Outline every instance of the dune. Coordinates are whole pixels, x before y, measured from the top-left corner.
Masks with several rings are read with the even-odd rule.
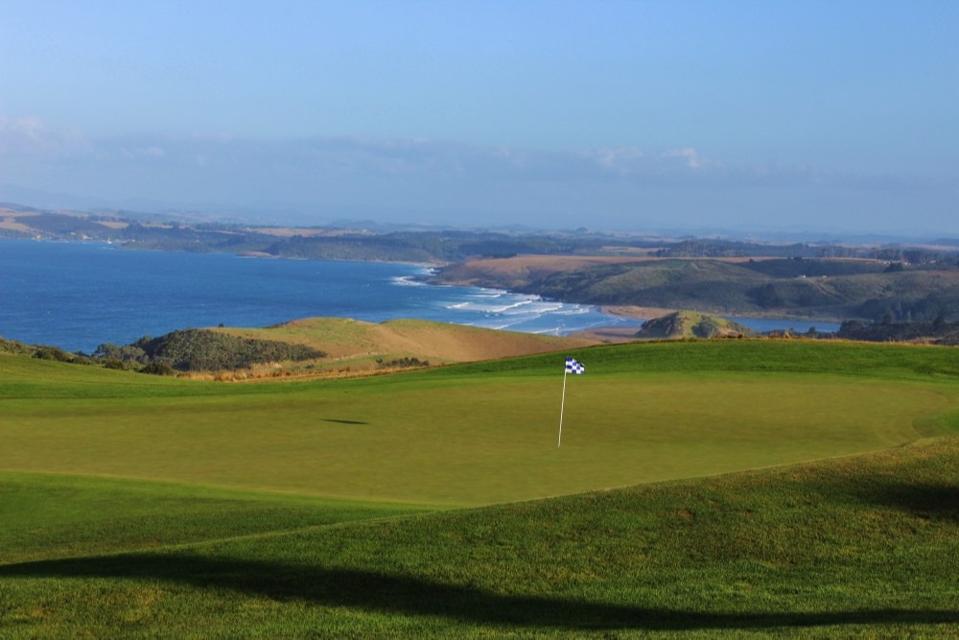
[[[421,364],[445,364],[530,355],[597,344],[599,340],[587,337],[562,337],[498,330],[423,320],[403,319],[375,323],[343,318],[320,317],[301,319],[266,328],[218,328],[214,330],[241,337],[278,341],[307,346],[328,353],[327,368],[346,363],[353,369],[382,368],[403,359],[414,359]]]

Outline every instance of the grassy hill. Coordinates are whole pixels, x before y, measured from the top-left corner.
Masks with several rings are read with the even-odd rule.
[[[680,311],[646,321],[636,335],[639,339],[679,339],[702,338],[731,337],[741,337],[753,335],[751,330],[739,324],[721,317],[689,311]]]
[[[358,379],[231,385],[148,376],[11,355],[0,356],[0,620],[0,637],[481,637],[502,636],[587,637],[829,635],[944,637],[959,635],[955,577],[959,568],[959,443],[959,364],[950,348],[747,340],[633,344],[572,350],[589,371],[569,382],[563,449],[554,448],[562,354],[548,354]]]
[[[91,358],[48,347],[36,347],[0,339],[0,353],[18,353],[56,360],[101,364],[110,368],[138,370],[149,373],[188,373],[195,378],[238,379],[385,372],[393,370],[510,357],[584,347],[601,341],[587,336],[562,337],[496,330],[423,320],[394,320],[378,323],[331,317],[302,319],[266,328],[215,328],[178,330],[156,338],[145,337],[129,345],[102,344]]]
[[[472,260],[439,271],[444,280],[517,290],[559,300],[593,304],[689,309],[717,313],[798,315],[814,317],[882,319],[888,312],[897,320],[933,321],[940,314],[959,320],[959,269],[943,263],[908,269],[878,260],[753,258],[660,258],[650,257],[618,258],[595,257],[519,256],[511,258]]]
[[[404,319],[374,323],[342,318],[306,318],[263,329],[221,328],[214,330],[236,337],[286,343],[322,351],[330,357],[313,365],[321,370],[339,370],[362,371],[422,364],[445,364],[512,357],[581,347],[596,343],[588,339],[550,336],[490,329],[424,320]]]

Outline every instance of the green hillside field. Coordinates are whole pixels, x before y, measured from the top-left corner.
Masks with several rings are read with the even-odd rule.
[[[869,636],[959,636],[959,441],[959,358],[948,348],[756,340],[635,344],[595,347],[570,352],[587,365],[588,375],[569,380],[563,448],[554,446],[564,352],[359,379],[243,384],[189,381],[11,356],[0,360],[0,637],[380,637],[427,634],[446,637],[537,636],[641,637],[650,632],[698,636],[843,633]]]

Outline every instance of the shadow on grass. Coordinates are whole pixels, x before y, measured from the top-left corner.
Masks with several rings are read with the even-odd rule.
[[[716,613],[595,603],[572,599],[499,594],[476,587],[446,584],[419,577],[390,575],[374,572],[189,555],[135,554],[36,562],[0,566],[0,580],[19,577],[140,579],[168,581],[203,588],[224,589],[251,595],[396,614],[439,616],[471,623],[520,627],[547,627],[571,630],[608,629],[684,630],[729,628],[742,629],[868,624],[959,624],[959,611],[887,609],[829,612]]]
[[[370,424],[365,421],[342,419],[322,418],[321,420],[325,422],[331,423],[353,425],[365,425]]]
[[[857,490],[858,498],[876,504],[897,509],[925,519],[939,519],[959,521],[959,487],[946,484],[922,483],[882,482]]]

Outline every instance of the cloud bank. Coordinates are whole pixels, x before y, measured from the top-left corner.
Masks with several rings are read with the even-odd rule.
[[[639,230],[654,228],[730,228],[757,225],[876,231],[922,227],[932,231],[957,232],[958,223],[939,224],[939,220],[958,219],[956,182],[921,177],[824,172],[808,166],[730,163],[689,145],[658,149],[622,147],[559,151],[479,146],[436,140],[330,137],[272,140],[238,138],[226,135],[92,137],[51,127],[34,117],[0,119],[0,198],[7,193],[72,194],[76,202],[57,202],[58,206],[100,206],[206,210],[264,222],[321,223],[332,219],[361,216],[387,221],[468,225],[522,223],[534,226],[589,226]]]

